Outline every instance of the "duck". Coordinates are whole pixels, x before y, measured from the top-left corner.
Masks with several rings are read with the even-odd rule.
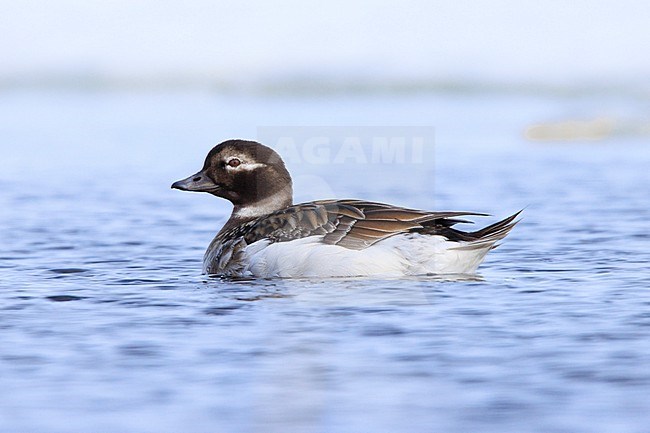
[[[485,213],[453,211],[426,211],[358,199],[329,199],[293,204],[292,179],[280,155],[269,147],[255,141],[231,139],[214,146],[207,155],[200,171],[171,185],[173,189],[194,192],[204,192],[230,201],[233,206],[232,214],[210,243],[203,257],[203,274],[225,277],[284,278],[371,277],[397,277],[427,275],[473,275],[488,253],[498,245],[518,222],[517,217],[521,211],[479,230],[463,231],[453,227],[459,223],[471,223],[468,217],[489,216]]]

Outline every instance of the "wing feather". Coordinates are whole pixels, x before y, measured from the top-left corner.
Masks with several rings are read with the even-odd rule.
[[[420,232],[428,234],[443,234],[444,230],[457,223],[469,222],[457,217],[466,216],[482,216],[486,214],[467,212],[430,212],[392,206],[387,204],[357,200],[321,200],[313,202],[295,205],[250,222],[236,229],[245,231],[241,234],[245,239],[247,244],[263,239],[268,239],[274,242],[283,242],[316,235],[323,236],[323,243],[359,250],[397,234],[412,232]]]

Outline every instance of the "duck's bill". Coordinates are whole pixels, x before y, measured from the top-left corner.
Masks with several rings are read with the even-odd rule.
[[[171,186],[172,189],[177,189],[185,191],[202,192],[214,192],[219,189],[219,186],[213,182],[210,178],[201,171],[184,179],[174,182]]]

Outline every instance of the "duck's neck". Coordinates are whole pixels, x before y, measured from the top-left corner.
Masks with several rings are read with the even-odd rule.
[[[235,205],[231,215],[231,219],[235,218],[241,220],[248,220],[267,215],[279,210],[283,209],[292,205],[292,194],[290,189],[276,192],[276,193],[264,198],[251,203]]]
[[[288,207],[293,204],[292,195],[292,190],[290,188],[277,192],[272,195],[254,202],[246,204],[238,204],[234,206],[232,214],[226,223],[220,231],[220,234],[227,232],[233,228],[252,220],[270,214],[274,212]]]

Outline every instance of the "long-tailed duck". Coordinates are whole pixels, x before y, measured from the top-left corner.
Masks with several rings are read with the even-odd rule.
[[[451,227],[457,223],[469,222],[459,217],[487,215],[482,213],[421,211],[386,204],[352,199],[316,201],[293,205],[291,178],[280,156],[270,148],[254,141],[228,140],[216,146],[208,153],[201,171],[173,184],[172,188],[188,191],[206,192],[231,201],[234,206],[231,216],[210,244],[203,258],[203,273],[227,276],[285,277],[399,276],[429,274],[473,274],[485,256],[515,226],[518,213],[477,231],[465,232]]]

